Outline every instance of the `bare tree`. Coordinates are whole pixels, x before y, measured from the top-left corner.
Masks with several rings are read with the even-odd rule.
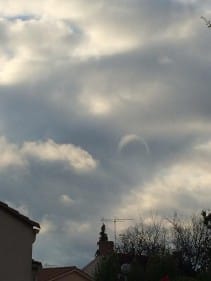
[[[192,216],[190,220],[183,220],[175,214],[173,220],[169,220],[172,225],[172,243],[177,259],[178,259],[180,268],[187,274],[189,275],[193,274],[197,272],[202,272],[206,271],[208,267],[211,260],[210,257],[211,241],[211,237],[209,231],[204,223],[202,218],[196,215]]]
[[[168,231],[166,227],[164,226],[163,221],[153,217],[151,223],[147,224],[142,220],[134,226],[129,228],[125,233],[121,235],[119,247],[120,251],[127,253],[137,254],[139,255],[144,254],[148,256],[153,255],[163,255],[169,251]]]

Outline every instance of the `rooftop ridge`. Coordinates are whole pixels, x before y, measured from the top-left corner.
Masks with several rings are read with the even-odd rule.
[[[12,208],[7,204],[1,201],[0,202],[0,208],[14,216],[21,220],[27,224],[32,226],[33,228],[40,229],[40,226],[38,222],[37,224],[37,222],[30,219],[26,216],[22,214],[18,211]]]

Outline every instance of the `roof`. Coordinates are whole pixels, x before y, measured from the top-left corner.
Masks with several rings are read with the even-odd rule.
[[[135,259],[139,265],[143,266],[144,267],[146,266],[148,259],[148,257],[144,255],[138,255],[121,253],[117,253],[118,258],[119,262],[120,265],[125,264],[129,264],[133,262],[134,260]],[[89,263],[85,266],[84,265],[83,271],[85,272],[92,277],[94,277],[95,273],[103,258],[103,256],[98,256]]]
[[[56,280],[60,278],[70,274],[74,272],[76,272],[81,275],[85,277],[84,278],[91,281],[92,280],[89,275],[84,272],[76,267],[74,266],[70,266],[68,267],[58,267],[44,268],[38,273],[37,278],[38,281],[51,281]]]
[[[0,201],[0,209],[1,209],[6,212],[10,214],[18,219],[23,222],[27,224],[32,227],[34,227],[40,229],[40,227],[39,223],[35,222],[36,221],[31,220],[27,217],[23,215],[16,210],[8,206],[7,204]]]
[[[90,262],[85,266],[84,265],[83,271],[87,273],[88,274],[93,277],[96,271],[96,270],[100,263],[102,259],[102,256],[98,256],[96,257]]]

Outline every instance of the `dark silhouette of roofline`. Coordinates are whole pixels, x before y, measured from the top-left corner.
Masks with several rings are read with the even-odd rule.
[[[28,218],[27,216],[23,215],[16,210],[10,207],[5,203],[1,201],[0,202],[0,209],[1,209],[6,212],[10,214],[18,219],[29,226],[38,230],[40,229],[40,227],[39,223],[36,222]]]

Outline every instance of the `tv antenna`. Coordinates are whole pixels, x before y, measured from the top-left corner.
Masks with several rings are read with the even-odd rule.
[[[117,222],[119,222],[130,221],[134,219],[126,218],[128,219],[124,218],[112,218],[114,219],[108,218],[103,218],[100,220],[104,223],[105,222],[113,222],[114,228],[114,243],[116,248],[117,236]]]
[[[208,28],[210,28],[211,26],[211,21],[206,19],[204,16],[199,17],[202,19],[203,19]]]

